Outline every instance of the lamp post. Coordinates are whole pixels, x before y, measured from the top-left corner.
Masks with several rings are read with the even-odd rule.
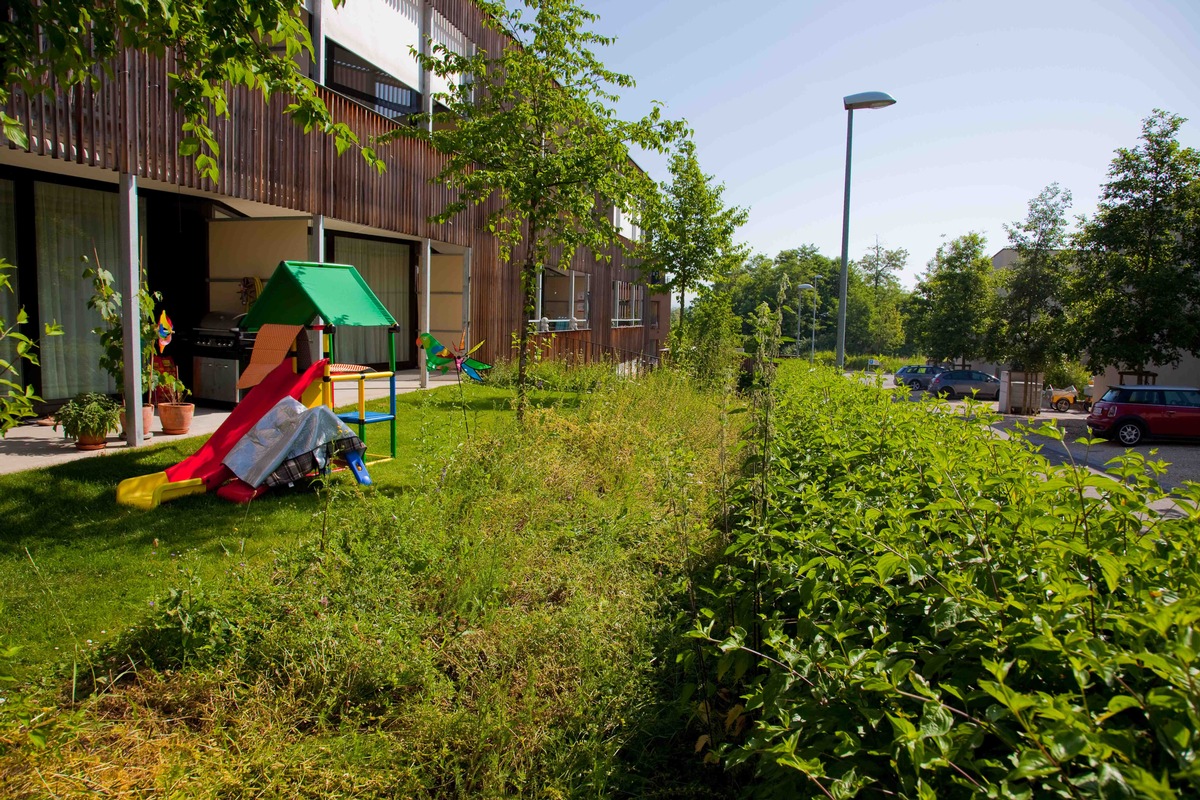
[[[864,92],[844,97],[844,108],[848,111],[843,220],[841,266],[836,353],[836,361],[839,371],[844,367],[847,298],[848,284],[848,248],[851,171],[853,112],[857,109],[874,109],[888,107],[896,102],[891,96],[883,92]]]
[[[810,356],[810,366],[815,363],[815,342],[816,310],[817,300],[816,287],[811,284],[805,283],[798,286],[799,292],[808,291],[812,291],[813,295],[812,308],[813,308],[812,319],[812,332]],[[799,342],[801,334],[800,329],[800,319],[799,308],[801,303],[798,297],[797,322],[797,330],[796,341]],[[824,276],[816,275],[813,280],[819,280]]]

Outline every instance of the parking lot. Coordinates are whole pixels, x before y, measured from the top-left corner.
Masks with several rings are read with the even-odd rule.
[[[1124,453],[1128,449],[1117,443],[1105,442],[1089,447],[1074,440],[1088,436],[1086,421],[1087,412],[1072,407],[1067,413],[1044,409],[1036,418],[1035,425],[1051,420],[1066,431],[1062,442],[1042,436],[1030,436],[1030,441],[1039,446],[1041,453],[1053,463],[1075,463],[1103,471],[1108,461]],[[1132,449],[1148,457],[1168,463],[1167,472],[1156,479],[1165,490],[1179,487],[1186,481],[1200,482],[1200,441],[1152,440],[1141,443]],[[1029,418],[1006,415],[995,427],[1002,430],[1013,430],[1021,423],[1027,423]],[[912,401],[921,401],[927,393],[914,389],[909,396]],[[884,387],[894,387],[892,376],[886,373],[883,377]],[[949,402],[952,407],[964,406],[965,400]],[[991,403],[993,410],[997,404]]]

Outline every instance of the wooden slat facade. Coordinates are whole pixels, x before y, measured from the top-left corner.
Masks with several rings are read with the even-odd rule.
[[[229,115],[211,122],[219,147],[219,181],[215,183],[197,173],[193,158],[178,155],[182,118],[171,105],[167,74],[173,71],[172,58],[156,59],[130,50],[116,60],[112,76],[103,78],[98,88],[73,87],[30,98],[14,91],[6,112],[21,119],[29,139],[28,153],[107,171],[124,172],[198,191],[336,219],[472,249],[471,300],[472,340],[487,340],[481,357],[492,360],[510,355],[511,333],[524,323],[517,266],[500,262],[498,242],[482,225],[490,204],[470,208],[448,225],[429,222],[452,198],[452,193],[433,181],[445,160],[425,143],[403,138],[375,149],[388,168],[380,174],[352,150],[339,157],[332,139],[316,133],[307,134],[282,113],[290,100],[279,95],[264,102],[261,95],[236,86],[228,92]],[[619,253],[610,263],[579,255],[571,267],[592,274],[591,330],[556,334],[553,350],[579,359],[616,358],[646,351],[651,338],[666,339],[665,317],[661,336],[647,326],[610,330],[612,280],[634,281],[638,273],[621,267]],[[322,86],[318,89],[336,121],[347,123],[365,144],[399,124]],[[505,41],[484,25],[480,9],[468,0],[430,0],[431,6],[477,46],[494,53]]]

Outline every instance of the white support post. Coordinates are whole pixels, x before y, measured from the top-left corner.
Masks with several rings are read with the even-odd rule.
[[[136,175],[122,172],[119,177],[119,238],[121,273],[124,279],[125,288],[122,301],[124,364],[125,427],[126,441],[130,447],[142,446],[145,434],[142,411],[141,314],[140,304],[141,272],[138,254],[138,197]]]
[[[312,4],[311,21],[311,37],[313,49],[313,63],[312,78],[316,83],[324,85],[326,81],[326,43],[323,28],[323,18],[324,0],[315,0]]]
[[[430,55],[432,51],[431,42],[432,32],[432,6],[429,0],[422,0],[420,9],[419,32],[419,50],[422,55]],[[432,131],[432,112],[433,108],[432,93],[432,72],[422,66],[420,74],[421,112],[426,115],[426,131]]]
[[[311,235],[309,245],[309,261],[322,264],[325,260],[325,216],[322,214],[313,214],[311,220]]]
[[[325,260],[325,216],[321,214],[313,214],[311,221],[311,234],[309,244],[309,261],[322,264]],[[324,333],[323,329],[324,321],[319,317],[314,320],[314,324],[317,330],[316,343],[316,359],[320,360],[326,357],[324,350]]]
[[[431,240],[427,239],[422,239],[419,268],[420,300],[418,307],[418,332],[430,332],[431,304]],[[426,363],[427,355],[424,348],[420,348],[418,355],[419,384],[421,388],[428,388],[429,383]]]

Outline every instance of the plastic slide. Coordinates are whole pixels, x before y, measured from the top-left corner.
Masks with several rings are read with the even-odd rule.
[[[151,509],[168,500],[215,490],[235,475],[221,463],[228,452],[278,401],[288,396],[310,405],[317,402],[327,360],[320,360],[303,373],[293,374],[291,359],[286,359],[247,394],[221,426],[195,454],[162,472],[131,478],[121,482],[116,490],[118,503],[145,509]],[[317,393],[310,391],[315,385]]]

